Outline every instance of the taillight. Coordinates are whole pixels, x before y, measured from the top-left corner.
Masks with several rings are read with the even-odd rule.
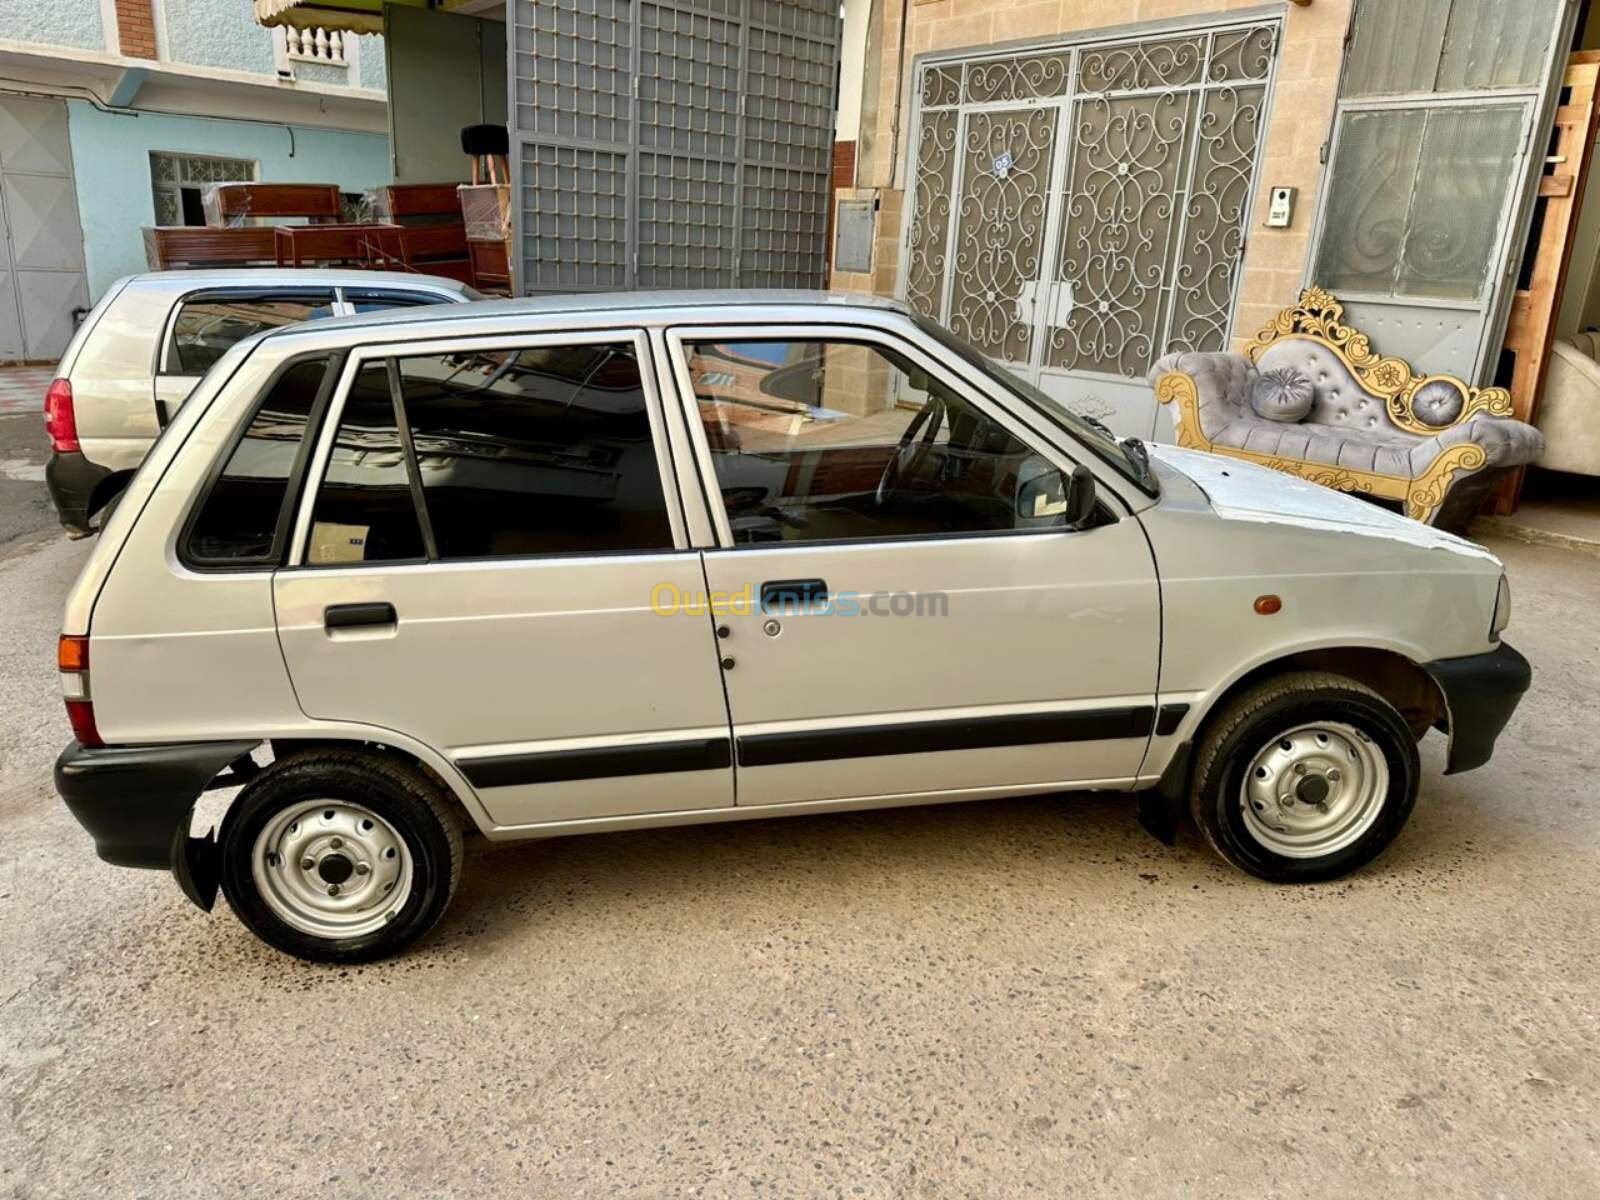
[[[62,635],[58,642],[58,666],[68,717],[76,739],[84,747],[100,747],[105,744],[98,731],[90,691],[89,660],[89,639],[85,636]]]
[[[45,426],[55,452],[76,452],[80,450],[80,443],[76,427],[73,395],[70,382],[64,378],[57,378],[50,384],[45,401]]]

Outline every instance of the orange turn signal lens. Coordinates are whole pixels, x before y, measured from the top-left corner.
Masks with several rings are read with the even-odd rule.
[[[74,636],[62,635],[58,642],[58,668],[64,672],[78,672],[87,671],[89,667],[89,640],[87,636]]]
[[[1274,615],[1280,612],[1283,606],[1281,598],[1276,595],[1269,594],[1258,597],[1254,603],[1254,611],[1260,615]]]

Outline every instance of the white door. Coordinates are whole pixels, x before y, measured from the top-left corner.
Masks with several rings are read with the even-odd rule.
[[[350,364],[313,464],[289,565],[274,582],[280,640],[297,696],[307,716],[397,730],[427,743],[459,765],[497,825],[727,806],[733,802],[728,721],[710,618],[671,619],[654,614],[650,597],[661,584],[687,590],[703,587],[699,555],[687,548],[668,465],[658,446],[660,402],[639,363],[644,339],[631,334],[423,344],[366,350]]]
[[[1281,25],[1260,18],[1133,36],[1103,33],[1074,43],[982,56],[943,56],[924,62],[917,77],[912,203],[908,203],[903,293],[910,304],[1075,409],[1110,426],[1117,434],[1147,437],[1159,432],[1157,406],[1145,375],[1169,351],[1226,349]]]
[[[704,555],[710,605],[720,609],[724,674],[736,740],[740,805],[895,796],[941,797],[1127,783],[1136,776],[1151,732],[1158,659],[1159,603],[1151,553],[1139,525],[1109,498],[1097,528],[1064,529],[1058,503],[1071,462],[1030,438],[998,405],[943,377],[932,360],[891,337],[815,327],[676,330],[667,339],[705,478],[716,481],[712,501],[721,547]]]

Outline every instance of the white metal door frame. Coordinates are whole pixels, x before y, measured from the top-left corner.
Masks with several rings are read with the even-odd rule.
[[[1063,304],[1061,289],[1072,283],[1060,278],[1064,215],[1072,184],[1072,156],[1077,143],[1072,118],[1085,100],[1166,95],[1205,95],[1229,84],[1203,78],[1189,85],[1148,87],[1101,93],[1080,89],[1080,59],[1086,51],[1124,45],[1134,48],[1185,36],[1206,36],[1206,64],[1210,63],[1218,35],[1270,26],[1275,33],[1266,77],[1248,82],[1263,89],[1258,130],[1240,229],[1250,229],[1265,141],[1265,116],[1271,112],[1282,26],[1282,4],[1238,13],[1150,23],[1001,46],[932,52],[917,56],[912,69],[912,117],[906,152],[908,201],[904,207],[896,295],[908,298],[918,206],[918,166],[924,123],[930,108],[957,113],[948,196],[951,208],[944,237],[936,319],[948,322],[957,274],[955,258],[960,219],[959,204],[966,188],[966,139],[970,115],[1046,108],[1055,110],[1054,139],[1045,187],[1046,209],[1038,280],[1032,281],[1028,361],[1010,363],[1036,382],[1043,369],[1051,318]],[[971,102],[965,96],[965,73],[969,65],[1035,59],[1054,53],[1067,58],[1067,83],[1059,96]],[[1157,320],[1157,334],[1163,341],[1170,337],[1176,289],[1176,263],[1186,231],[1200,123],[1198,106],[1194,113],[1174,207]],[[957,68],[956,103],[933,106],[924,103],[926,72]],[[1231,339],[1245,241],[1241,239],[1228,296],[1222,344]],[[1077,370],[1069,373],[1086,378],[1127,382],[1130,376]]]

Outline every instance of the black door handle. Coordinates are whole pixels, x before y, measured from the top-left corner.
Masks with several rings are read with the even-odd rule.
[[[324,614],[325,631],[368,626],[396,625],[397,621],[396,610],[392,604],[385,602],[335,605],[326,608]]]
[[[760,586],[760,602],[764,613],[790,613],[807,611],[817,602],[826,600],[829,594],[828,586],[823,579],[799,579],[791,580],[767,581]]]

